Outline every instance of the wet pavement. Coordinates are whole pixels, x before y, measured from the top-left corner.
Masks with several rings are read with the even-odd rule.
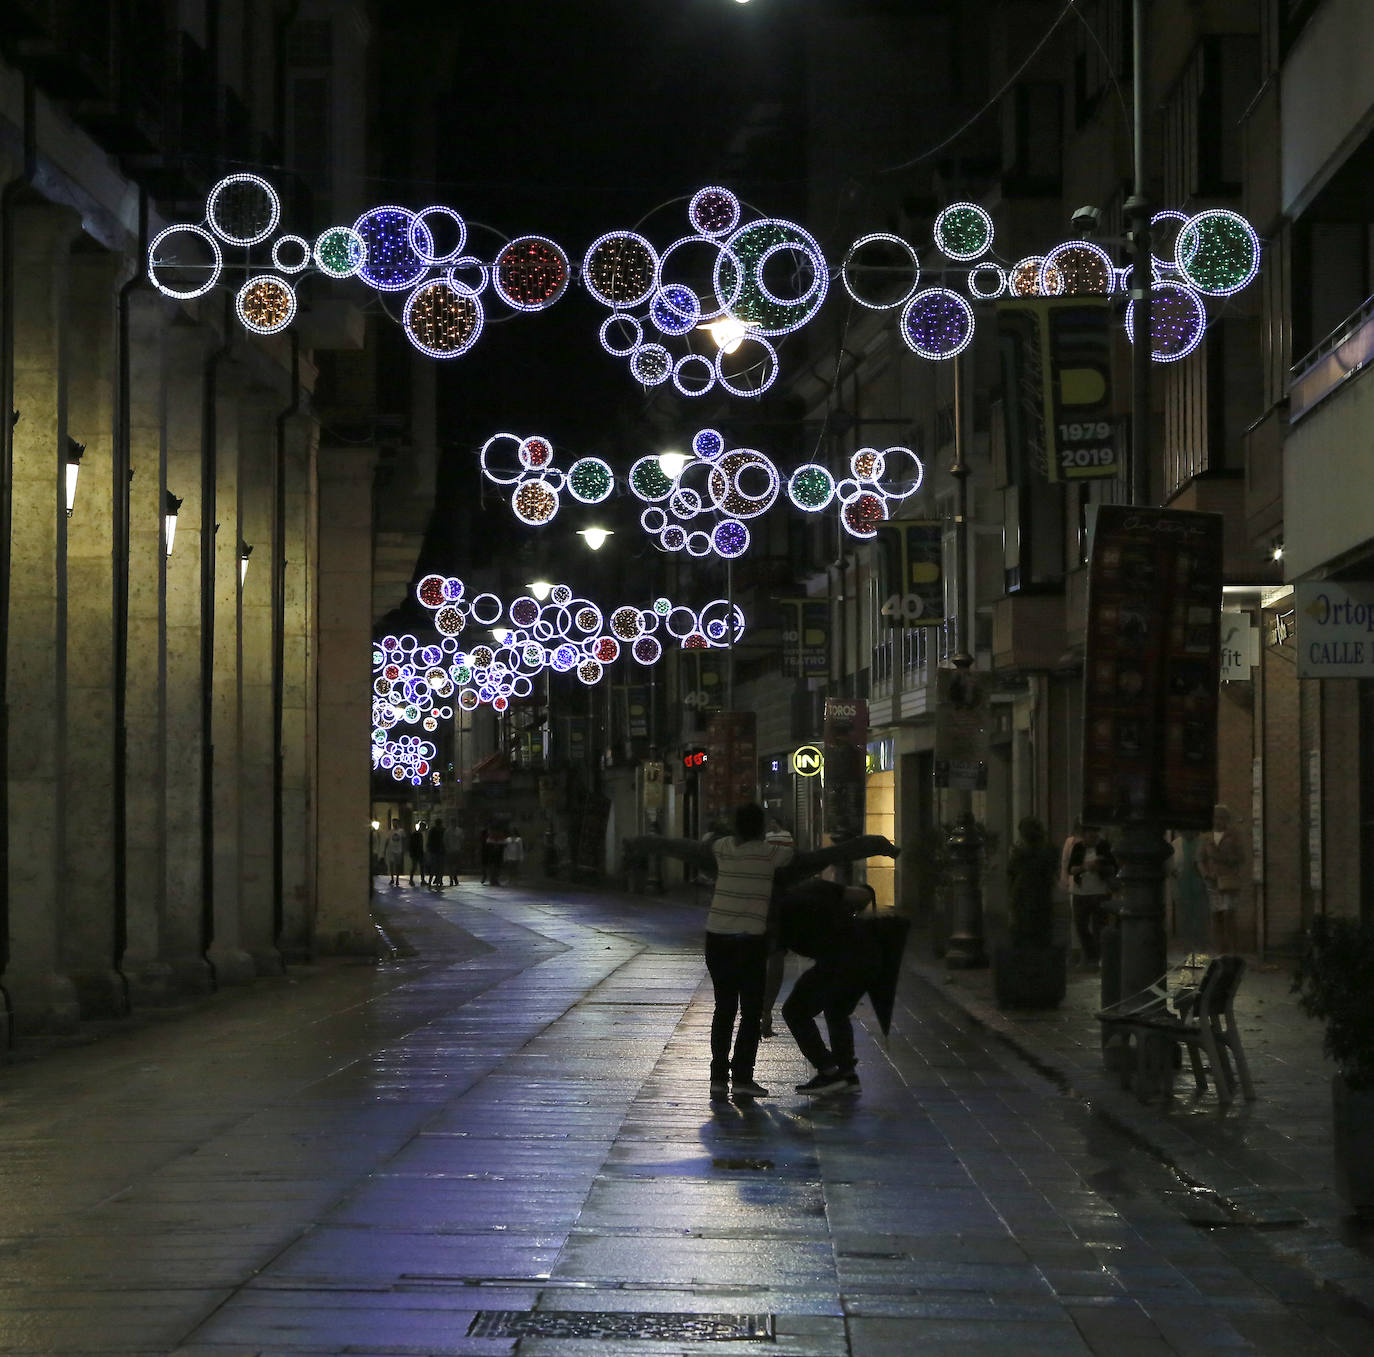
[[[440,895],[382,889],[379,917],[397,953],[382,965],[333,963],[216,996],[190,1013],[140,1019],[85,1045],[23,1051],[0,1075],[0,1352],[246,1357],[250,1354],[671,1354],[712,1352],[904,1357],[909,1353],[1023,1354],[1367,1353],[1374,1349],[1374,1317],[1359,1305],[1369,1260],[1345,1228],[1320,1170],[1300,1165],[1321,1119],[1288,1111],[1292,1050],[1251,1051],[1262,1103],[1224,1118],[1206,1107],[1142,1108],[1094,1069],[1082,979],[1061,1017],[1009,1019],[989,1007],[978,975],[953,982],[913,951],[887,1044],[861,1004],[861,1092],[811,1101],[791,1088],[811,1073],[786,1035],[764,1043],[757,1074],[772,1098],[710,1104],[704,1060],[711,1001],[700,954],[701,909],[692,900],[461,885]]]

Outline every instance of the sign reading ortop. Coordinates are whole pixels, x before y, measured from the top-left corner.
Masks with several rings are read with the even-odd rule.
[[[1325,581],[1317,583],[1299,583],[1294,586],[1294,610],[1297,627],[1297,676],[1301,678],[1374,677],[1374,583],[1362,582],[1338,583]]]

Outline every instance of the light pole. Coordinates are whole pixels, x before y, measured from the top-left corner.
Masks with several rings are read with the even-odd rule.
[[[1101,999],[1104,1006],[1143,992],[1168,970],[1163,893],[1164,865],[1170,853],[1161,822],[1161,769],[1156,756],[1142,816],[1123,822],[1116,852],[1121,890],[1115,919],[1104,935]],[[1130,218],[1133,265],[1130,292],[1134,311],[1132,364],[1130,502],[1138,506],[1150,505],[1152,335],[1151,312],[1153,285],[1150,207],[1147,196],[1148,0],[1133,0],[1133,67],[1134,173],[1133,194],[1124,206]],[[1117,1057],[1107,1056],[1109,1067]]]
[[[946,843],[953,888],[953,913],[944,962],[949,969],[972,969],[988,965],[983,936],[981,878],[982,831],[973,813],[972,790],[966,785],[951,788],[952,831]],[[954,651],[950,660],[961,674],[971,669],[975,660],[968,645],[970,622],[968,514],[968,478],[971,472],[964,455],[964,418],[962,373],[963,353],[954,355],[954,461],[949,470],[956,484],[955,542]]]

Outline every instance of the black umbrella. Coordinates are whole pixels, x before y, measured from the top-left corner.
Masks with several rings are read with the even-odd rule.
[[[894,913],[879,914],[855,918],[855,925],[863,930],[866,937],[869,960],[867,991],[884,1036],[889,1033],[902,957],[910,928],[910,918]]]

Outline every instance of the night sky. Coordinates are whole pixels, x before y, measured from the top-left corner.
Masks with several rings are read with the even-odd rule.
[[[436,182],[391,200],[410,203],[430,191],[470,222],[470,248],[490,259],[502,242],[476,225],[484,222],[507,237],[539,233],[558,241],[576,267],[591,242],[606,230],[639,228],[659,246],[687,232],[686,201],[704,184],[723,181],[765,212],[795,215],[802,179],[773,156],[751,156],[752,181],[741,183],[732,143],[756,106],[795,98],[797,35],[792,0],[643,0],[517,1],[507,4],[429,6],[444,40],[382,35],[392,116],[409,116],[403,88],[425,82],[440,91]],[[442,459],[435,515],[419,570],[461,571],[464,555],[478,560],[512,545],[512,518],[504,497],[488,497],[485,513],[469,516],[478,481],[474,452],[492,432],[547,434],[565,455],[606,454],[622,470],[625,445],[648,451],[654,423],[698,427],[708,403],[646,393],[598,343],[597,330],[606,313],[574,285],[548,313],[514,317],[497,301],[488,306],[485,332],[471,353],[440,367]],[[546,546],[569,542],[590,511],[564,509],[543,536]]]

